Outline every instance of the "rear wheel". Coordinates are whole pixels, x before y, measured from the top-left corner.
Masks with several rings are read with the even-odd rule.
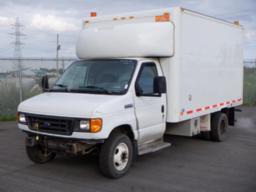
[[[46,163],[54,159],[56,155],[55,153],[51,152],[50,152],[46,150],[40,145],[28,146],[26,144],[26,152],[29,159],[35,163],[40,164]]]
[[[102,174],[108,177],[113,178],[118,178],[126,174],[130,167],[132,162],[133,154],[133,148],[132,143],[129,137],[126,135],[118,133],[119,134],[115,134],[111,135],[109,139],[105,142],[101,148],[101,149],[99,157],[99,167]]]
[[[228,118],[226,114],[224,113],[219,112],[214,114],[213,114],[211,118],[211,127],[210,136],[213,141],[217,141],[220,142],[225,140],[226,136],[226,134],[228,126]]]

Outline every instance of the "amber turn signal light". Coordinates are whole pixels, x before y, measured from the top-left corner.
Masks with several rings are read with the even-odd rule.
[[[100,130],[101,132],[102,124],[102,119],[98,118],[94,118],[96,119],[91,119],[90,122],[90,132],[95,133],[99,132]]]

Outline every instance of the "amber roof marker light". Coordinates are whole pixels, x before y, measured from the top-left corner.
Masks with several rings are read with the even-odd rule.
[[[164,12],[163,15],[161,15],[155,16],[155,21],[158,22],[165,22],[170,21],[170,14],[168,12]]]
[[[90,15],[90,17],[97,17],[97,12],[91,12]]]

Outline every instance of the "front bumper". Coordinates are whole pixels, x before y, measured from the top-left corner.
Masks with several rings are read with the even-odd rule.
[[[98,145],[103,143],[105,141],[103,140],[88,140],[74,139],[60,138],[42,135],[39,136],[33,133],[31,133],[27,132],[26,142],[26,146],[29,147],[35,147],[40,146],[47,151],[56,152],[62,152],[75,155],[79,154],[83,154],[84,155],[90,153],[97,148]]]

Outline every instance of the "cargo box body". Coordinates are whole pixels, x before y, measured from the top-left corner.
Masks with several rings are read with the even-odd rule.
[[[122,58],[131,57],[140,59],[145,57],[150,58],[157,58],[166,77],[167,81],[167,122],[173,123],[182,121],[219,111],[224,108],[229,108],[242,104],[243,84],[243,30],[240,25],[234,24],[178,7],[172,8],[123,14],[116,16],[108,16],[96,18],[88,18],[84,24],[84,29],[81,33],[77,45],[77,54],[79,58],[84,59],[115,58]],[[168,16],[169,22],[166,22],[164,17],[167,12]]]
[[[243,92],[243,29],[239,26],[219,20],[187,10],[181,9],[175,9],[173,16],[173,21],[175,25],[175,43],[174,56],[169,58],[160,58],[160,62],[167,80],[167,103],[168,107],[167,114],[167,122],[178,122],[218,111],[224,108],[237,106],[242,104]]]

